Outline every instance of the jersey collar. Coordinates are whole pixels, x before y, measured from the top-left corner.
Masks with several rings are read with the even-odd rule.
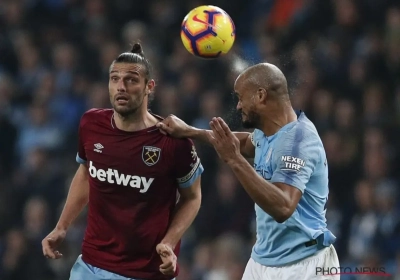
[[[297,123],[299,121],[303,119],[305,115],[303,111],[299,110],[295,110],[295,112],[297,116],[297,120],[296,120],[285,125],[279,130],[274,134],[268,137],[269,136],[265,136],[269,143],[277,137],[280,133],[285,132],[293,128]]]

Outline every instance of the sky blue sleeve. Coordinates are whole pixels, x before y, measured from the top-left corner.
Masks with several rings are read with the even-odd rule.
[[[320,146],[318,138],[304,130],[303,130],[301,126],[295,128],[291,131],[280,136],[283,137],[278,141],[272,157],[273,171],[271,182],[274,183],[278,182],[287,184],[297,188],[303,193],[306,187],[306,185],[315,169],[317,164],[320,160]]]
[[[260,144],[259,143],[260,139],[264,136],[264,134],[261,130],[257,129],[256,129],[250,134],[250,138],[252,143],[256,148],[259,147]]]
[[[186,188],[192,186],[198,177],[200,177],[204,170],[203,166],[202,165],[199,160],[198,164],[196,165],[195,166],[192,170],[186,177],[180,178],[178,179],[178,183],[180,188]]]
[[[76,162],[80,164],[86,164],[86,160],[82,159],[79,155],[79,153],[77,153],[76,158]]]

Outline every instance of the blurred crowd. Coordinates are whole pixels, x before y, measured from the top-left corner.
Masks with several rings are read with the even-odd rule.
[[[337,237],[336,247],[342,266],[382,267],[400,280],[400,205],[399,200],[400,158],[400,4],[394,0],[262,0],[240,1],[217,0],[209,2],[174,0],[0,0],[0,280],[66,280],[72,265],[79,253],[86,220],[84,212],[72,226],[60,251],[65,255],[62,260],[50,261],[42,257],[41,240],[54,227],[64,203],[71,179],[76,170],[77,133],[80,116],[92,107],[110,107],[108,95],[108,67],[120,52],[129,50],[131,43],[140,40],[147,56],[153,64],[157,86],[150,110],[163,116],[173,113],[194,126],[208,129],[208,121],[215,116],[222,116],[233,129],[241,129],[231,92],[236,75],[247,66],[259,62],[271,62],[281,68],[287,77],[294,108],[303,110],[315,124],[325,145],[329,163],[330,191],[327,215],[328,227]],[[202,182],[203,200],[199,215],[183,239],[180,261],[181,273],[177,280],[240,280],[255,238],[254,205],[227,166],[220,161],[213,149],[200,143],[196,143],[205,171]],[[236,24],[237,38],[233,49],[229,54],[216,60],[197,59],[184,49],[179,35],[181,22],[188,10],[203,4],[212,4],[227,10]],[[341,279],[360,279],[353,274]]]

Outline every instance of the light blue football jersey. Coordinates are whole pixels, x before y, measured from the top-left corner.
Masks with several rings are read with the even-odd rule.
[[[256,129],[252,134],[252,141],[255,147],[254,167],[257,173],[270,183],[279,182],[284,183],[297,188],[302,192],[302,196],[292,216],[283,223],[277,222],[257,205],[255,205],[257,234],[257,239],[252,251],[251,257],[257,262],[266,266],[282,266],[295,262],[312,255],[323,248],[332,245],[336,238],[327,228],[325,215],[328,196],[328,166],[325,152],[322,142],[314,125],[303,113],[299,111],[297,120],[282,127],[276,134],[267,137],[261,130]]]

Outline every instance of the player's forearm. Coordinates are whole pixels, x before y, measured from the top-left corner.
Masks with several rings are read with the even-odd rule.
[[[201,202],[201,195],[191,198],[183,198],[181,197],[176,207],[172,221],[165,236],[161,242],[161,243],[168,244],[174,249],[176,245],[182,237],[186,231],[192,223],[196,216],[199,210]]]
[[[199,129],[194,127],[191,127],[187,137],[190,138],[201,141],[210,145],[212,145],[211,144],[206,134],[212,132],[212,130]],[[255,157],[254,156],[252,152],[249,153],[246,149],[246,141],[249,136],[250,133],[246,132],[233,132],[233,134],[237,137],[240,142],[240,148],[241,154],[247,158]]]
[[[262,178],[243,157],[238,157],[235,161],[227,162],[246,191],[256,204],[275,219],[278,222],[282,222],[287,219],[288,214],[290,211],[290,200],[287,194],[278,187]]]
[[[192,139],[200,141],[211,145],[210,141],[208,139],[207,135],[207,131],[210,132],[212,131],[210,130],[201,129],[194,127],[190,127],[190,129],[188,132],[188,133],[187,137]]]
[[[76,218],[81,212],[88,202],[89,196],[89,183],[88,179],[87,168],[81,165],[79,168],[72,181],[66,201],[65,205],[58,222],[56,226],[57,229],[67,230],[70,225]]]

